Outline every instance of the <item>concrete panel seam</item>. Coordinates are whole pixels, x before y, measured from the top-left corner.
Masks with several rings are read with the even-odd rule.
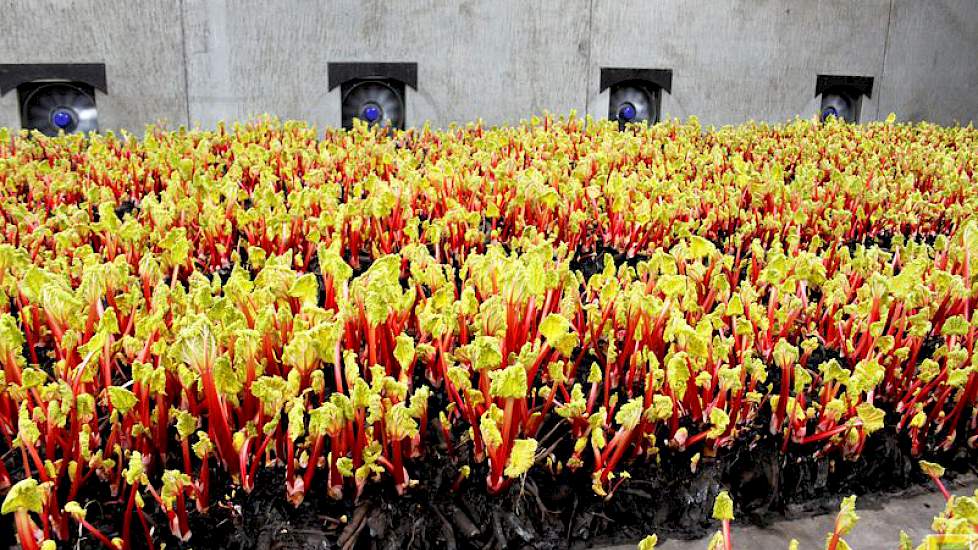
[[[179,7],[181,34],[182,57],[183,65],[184,87],[185,111],[185,123],[189,129],[191,123],[190,116],[189,87],[189,62],[186,32],[186,18],[184,8],[185,0],[179,0]]]
[[[880,71],[876,102],[876,119],[880,120],[882,102],[881,97],[885,76],[887,53],[890,41],[890,37],[894,0],[890,0],[887,23],[884,39],[883,52]]]
[[[584,73],[585,99],[584,108],[584,115],[586,118],[589,114],[591,91],[590,81],[591,61],[591,55],[593,47],[593,30],[594,0],[589,0],[587,34],[587,44],[586,63]]]

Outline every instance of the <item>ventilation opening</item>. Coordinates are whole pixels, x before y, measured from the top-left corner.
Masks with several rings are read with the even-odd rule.
[[[609,88],[609,107],[608,118],[617,122],[622,130],[627,124],[638,123],[654,124],[660,120],[661,112],[661,103],[663,92],[671,93],[672,69],[615,68],[601,68],[601,92]]]
[[[17,87],[22,127],[31,130],[36,130],[48,136],[56,136],[61,132],[68,133],[84,133],[98,131],[98,121],[94,87],[84,83],[67,81],[69,82],[33,82],[22,84]]]
[[[820,96],[819,119],[823,121],[833,118],[855,123],[860,121],[861,102],[863,97],[871,97],[874,77],[843,75],[818,75],[816,83],[816,96]]]
[[[617,121],[620,128],[624,128],[628,123],[642,123],[653,124],[659,121],[661,100],[661,90],[650,83],[639,81],[631,81],[611,87],[609,99],[609,119]]]
[[[403,129],[405,121],[405,87],[403,83],[392,79],[357,79],[346,83],[341,87],[342,107],[342,124],[344,128],[352,128],[354,119],[358,119],[372,126],[382,126]]]
[[[329,90],[340,86],[341,110],[341,123],[344,128],[351,129],[356,119],[369,125],[404,129],[406,119],[406,87],[417,89],[417,63],[373,63],[341,62],[328,64]]]

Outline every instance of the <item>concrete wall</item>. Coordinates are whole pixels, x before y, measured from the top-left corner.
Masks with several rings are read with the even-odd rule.
[[[882,118],[892,111],[901,119],[946,122],[978,120],[978,0],[599,0],[447,0],[287,0],[272,2],[256,0],[0,0],[0,63],[59,62],[106,62],[109,94],[97,97],[101,127],[137,129],[161,117],[172,124],[199,123],[207,128],[222,119],[242,119],[263,112],[335,126],[340,120],[338,88],[328,92],[326,65],[332,61],[417,61],[419,89],[407,91],[407,123],[415,126],[427,121],[439,126],[481,118],[492,124],[514,122],[545,110],[606,116],[608,94],[598,92],[601,66],[671,68],[674,72],[672,94],[663,98],[663,113],[684,118],[696,114],[704,124],[738,123],[750,119],[780,121],[817,112],[814,84],[818,73],[867,75],[876,77],[872,98],[863,99],[862,120]],[[0,97],[0,126],[19,126],[15,92]]]
[[[683,118],[695,114],[703,124],[728,124],[754,119],[782,121],[798,115],[810,116],[820,108],[814,94],[816,74],[879,75],[882,69],[889,0],[845,0],[799,1],[749,0],[723,1],[724,9],[717,9],[717,0],[658,0],[652,3],[641,0],[595,0],[592,27],[592,66],[589,73],[590,90],[597,91],[600,66],[673,68],[674,72],[672,94],[663,96],[662,113]],[[589,103],[590,112],[607,112],[607,93]],[[875,114],[875,96],[863,100],[862,112]]]
[[[891,111],[906,120],[927,120],[944,124],[956,122],[978,121],[978,0],[901,0],[894,2],[882,85],[879,90],[880,115],[884,117]]]
[[[327,63],[333,61],[417,61],[419,90],[408,92],[407,122],[412,125],[431,120],[440,125],[482,117],[491,122],[513,121],[546,108],[562,112],[584,105],[589,0],[560,0],[540,2],[538,8],[527,10],[522,0],[463,1],[445,0],[386,2],[379,0],[342,0],[322,3],[299,0],[280,1],[185,0],[191,118],[207,126],[222,118],[241,118],[253,113],[270,112],[281,117],[306,119],[323,124],[339,124],[339,89],[327,92]]]
[[[98,93],[96,99],[101,129],[126,128],[141,133],[144,125],[160,119],[179,124],[187,121],[187,98],[184,66],[181,6],[180,2],[158,2],[150,0],[0,0],[0,63],[37,63],[104,62],[109,94]],[[0,98],[0,126],[20,128],[20,121],[16,92],[12,91]]]

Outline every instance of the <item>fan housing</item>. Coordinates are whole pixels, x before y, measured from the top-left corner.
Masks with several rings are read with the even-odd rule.
[[[823,94],[822,97],[819,116],[820,121],[825,121],[833,117],[849,122],[856,122],[858,118],[855,108],[858,102],[858,98],[853,98],[851,94],[844,90],[837,90],[837,91]]]
[[[403,129],[405,120],[404,83],[392,79],[356,79],[346,83],[341,87],[342,105],[342,124],[344,128],[352,128],[354,119],[358,119],[372,126],[382,126]]]
[[[56,136],[61,132],[68,133],[84,133],[98,131],[98,120],[94,87],[81,82],[65,81],[28,82],[17,87],[22,127],[31,130],[36,130],[48,136]]]
[[[660,120],[661,103],[663,91],[671,93],[672,71],[667,69],[613,68],[601,68],[601,92],[609,88],[609,103],[608,118],[618,122],[620,129],[624,129],[628,124],[638,123],[655,124]]]
[[[630,81],[612,87],[609,97],[609,119],[617,121],[621,128],[630,123],[644,123],[653,124],[659,121],[660,90],[642,81]]]
[[[860,120],[862,97],[871,97],[874,77],[841,75],[818,75],[816,82],[816,96],[820,96],[819,120],[823,122],[833,117],[847,122],[856,123]]]
[[[15,63],[11,64],[0,64],[0,95],[16,90],[22,128],[41,132],[47,135],[56,135],[61,132],[74,133],[95,131],[99,129],[96,104],[96,90],[108,94],[105,63]]]
[[[369,125],[400,129],[405,128],[406,116],[406,87],[417,89],[417,63],[393,62],[330,62],[328,66],[328,90],[340,87],[341,111],[341,125],[347,129],[353,128],[354,120],[360,120]]]

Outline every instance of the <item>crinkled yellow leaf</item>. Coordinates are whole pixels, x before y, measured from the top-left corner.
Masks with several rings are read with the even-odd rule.
[[[115,409],[119,410],[120,413],[125,414],[137,404],[138,400],[136,396],[129,390],[118,386],[112,386],[107,389],[111,404]]]
[[[944,467],[937,463],[921,460],[919,463],[921,470],[925,472],[927,475],[940,478],[944,475],[945,469]]]
[[[645,537],[639,542],[637,546],[637,550],[655,550],[658,540],[657,535],[653,534]]]
[[[0,509],[0,513],[4,514],[8,514],[20,511],[29,511],[37,514],[41,514],[43,509],[44,491],[35,479],[31,478],[27,478],[16,483],[9,490]]]
[[[715,499],[712,513],[712,517],[717,520],[726,521],[732,521],[734,518],[734,503],[728,492],[724,490],[719,493]]]
[[[643,402],[642,398],[634,398],[621,406],[615,417],[616,422],[624,429],[629,431],[635,429],[642,418],[643,408]]]
[[[526,397],[527,387],[527,375],[526,370],[522,364],[518,363],[505,368],[489,372],[491,381],[490,388],[490,393],[493,397],[500,398],[510,398],[521,399]]]
[[[528,471],[533,464],[538,443],[533,439],[518,439],[513,442],[508,461],[504,473],[508,477],[513,478],[522,475]]]

